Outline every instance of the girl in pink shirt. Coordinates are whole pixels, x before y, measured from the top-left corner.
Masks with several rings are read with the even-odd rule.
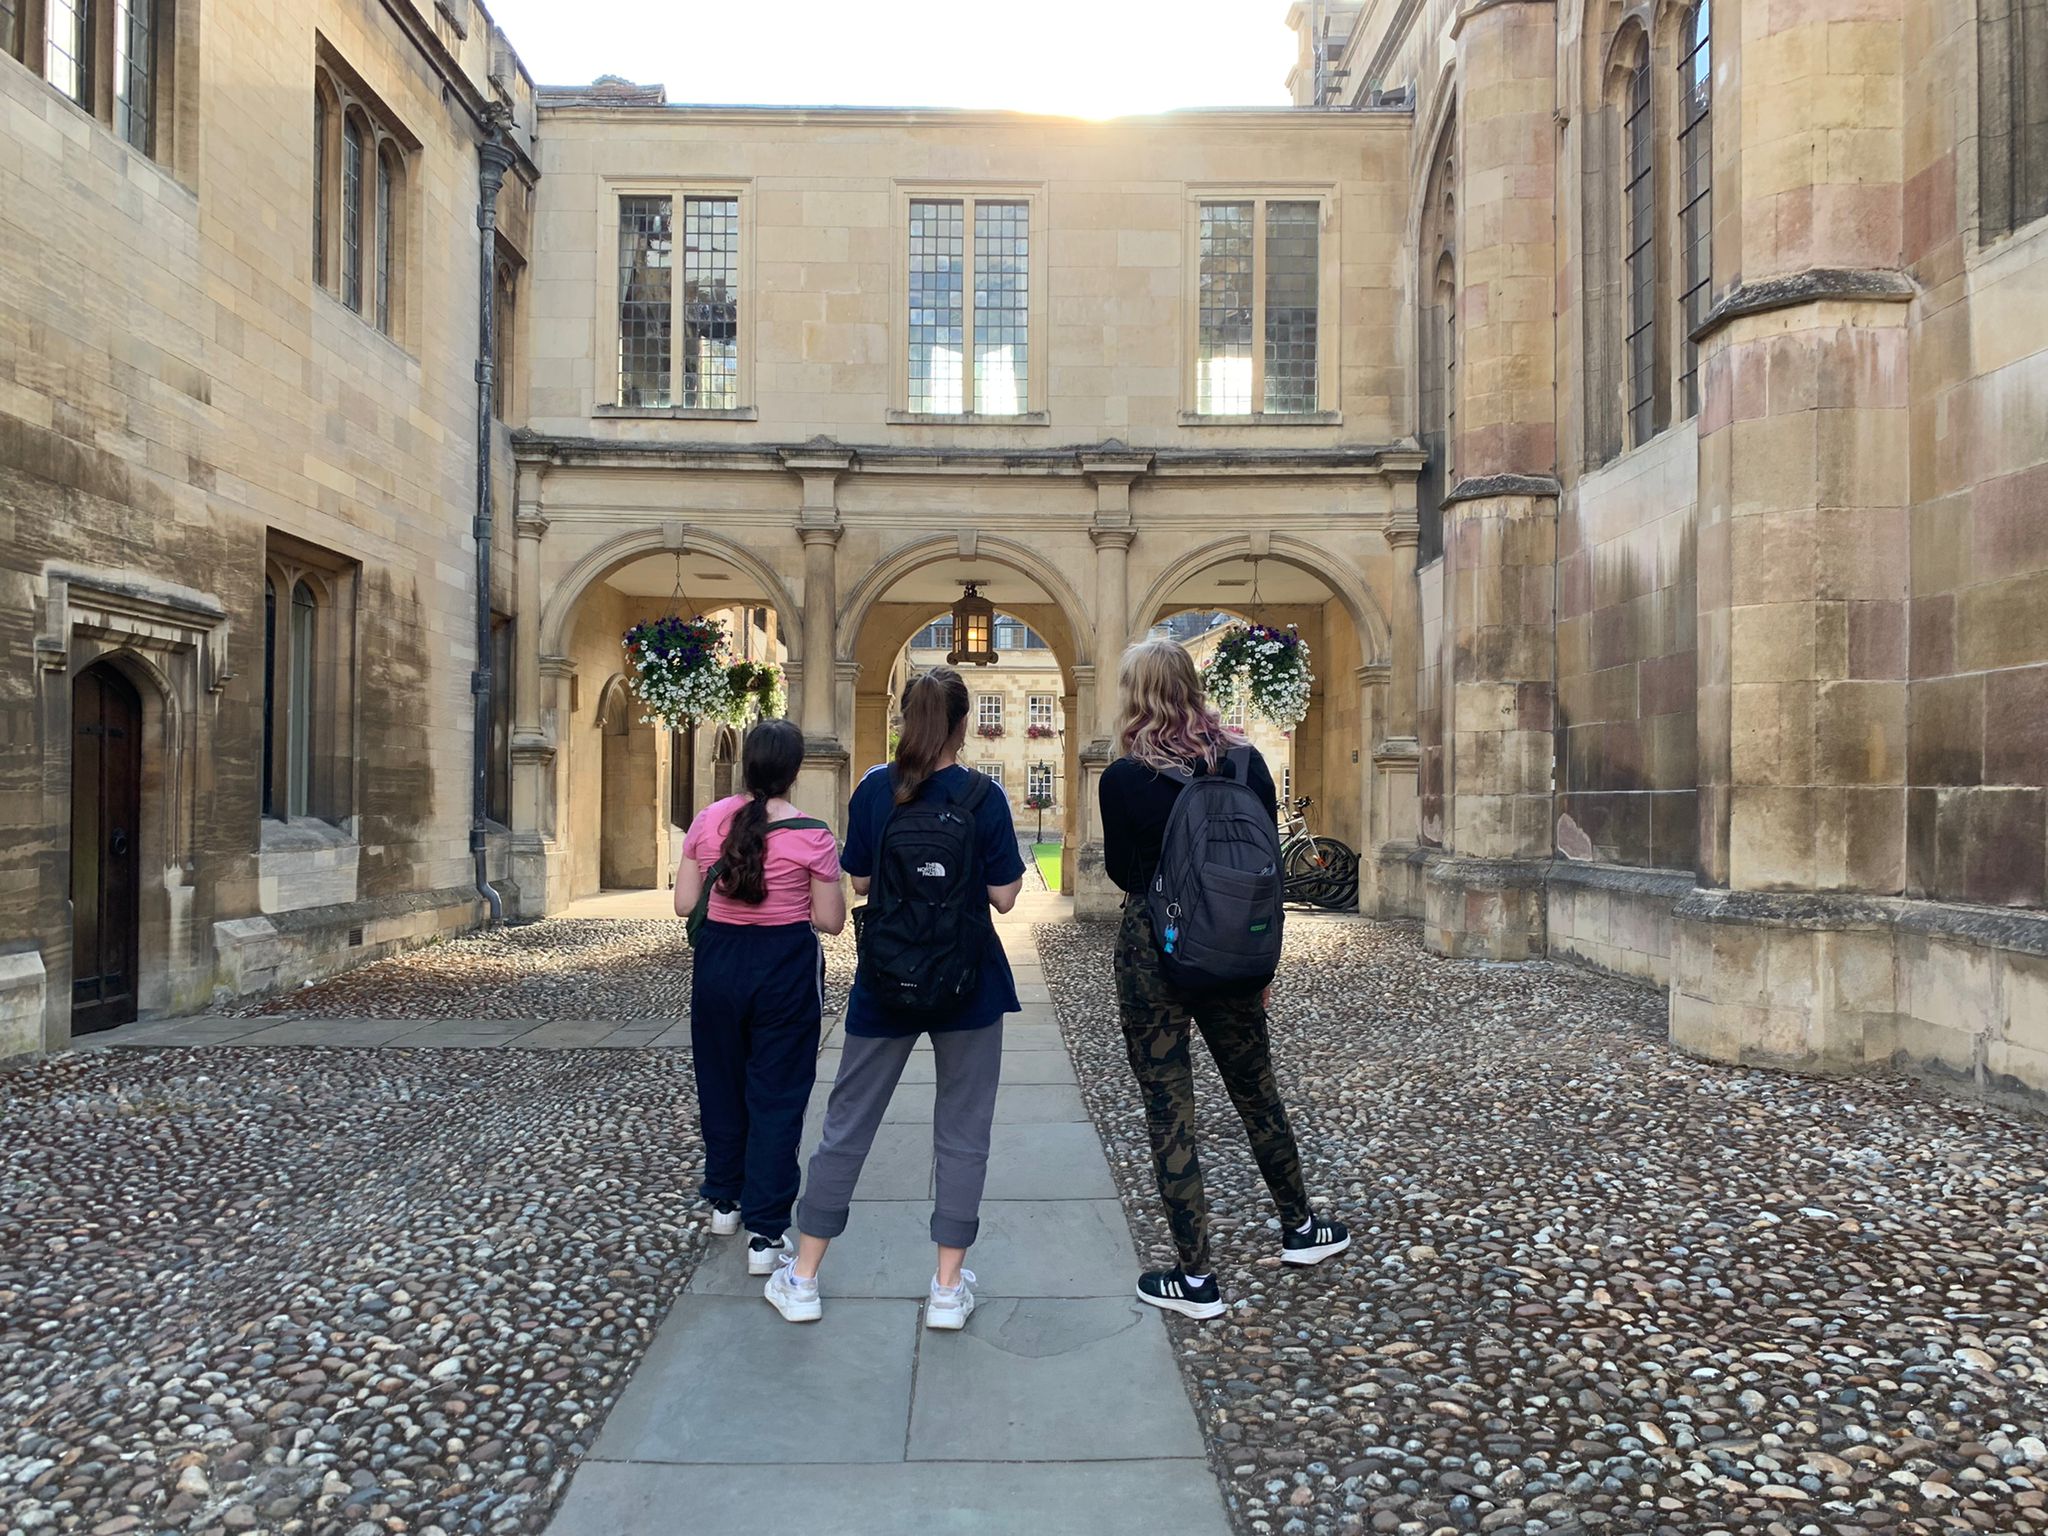
[[[706,880],[715,879],[693,957],[691,1031],[705,1158],[702,1195],[712,1203],[715,1234],[749,1229],[749,1272],[768,1275],[782,1250],[799,1181],[798,1148],[805,1109],[815,1081],[822,1009],[822,956],[817,933],[838,934],[846,919],[837,848],[829,828],[782,825],[808,819],[786,798],[805,756],[802,733],[787,720],[767,720],[750,730],[741,751],[745,793],[709,805],[689,826],[675,880],[675,909],[680,916],[693,911]]]

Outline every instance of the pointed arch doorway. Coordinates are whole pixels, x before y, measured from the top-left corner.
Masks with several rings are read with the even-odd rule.
[[[73,973],[72,1032],[77,1035],[111,1028],[137,1018],[140,916],[143,704],[139,692],[113,665],[102,661],[79,673],[73,683],[71,882]]]

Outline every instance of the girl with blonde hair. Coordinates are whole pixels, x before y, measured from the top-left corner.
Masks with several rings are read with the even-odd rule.
[[[1344,1225],[1315,1215],[1306,1190],[1296,1145],[1274,1077],[1267,1029],[1271,974],[1226,986],[1196,989],[1168,974],[1173,937],[1162,933],[1143,896],[1155,880],[1176,802],[1191,782],[1207,775],[1241,776],[1268,816],[1278,819],[1277,793],[1270,770],[1257,750],[1228,728],[1207,699],[1188,650],[1170,639],[1151,639],[1127,650],[1120,668],[1119,758],[1106,769],[1099,785],[1107,873],[1126,896],[1114,959],[1119,1008],[1130,1062],[1144,1100],[1157,1177],[1180,1261],[1176,1269],[1142,1274],[1136,1294],[1150,1304],[1201,1320],[1227,1311],[1210,1259],[1206,1200],[1196,1146],[1190,1035],[1199,1028],[1247,1131],[1253,1153],[1282,1218],[1282,1262],[1316,1264],[1350,1246]]]

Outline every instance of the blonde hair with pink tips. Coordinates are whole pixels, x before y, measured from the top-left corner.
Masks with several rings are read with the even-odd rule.
[[[1127,649],[1119,667],[1120,714],[1117,739],[1120,752],[1159,771],[1170,771],[1185,765],[1213,768],[1224,753],[1245,743],[1245,739],[1225,726],[1218,711],[1209,703],[1189,651],[1173,640],[1155,637]]]

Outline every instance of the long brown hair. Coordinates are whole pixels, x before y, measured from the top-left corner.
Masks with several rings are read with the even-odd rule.
[[[1190,653],[1176,641],[1159,637],[1141,642],[1124,652],[1119,671],[1120,714],[1117,739],[1120,752],[1161,772],[1199,763],[1212,771],[1223,753],[1244,743],[1244,738],[1229,730],[1207,698]]]
[[[902,724],[894,760],[895,802],[903,805],[914,799],[934,772],[967,717],[970,703],[969,691],[960,674],[951,667],[937,666],[909,682],[901,701]]]
[[[786,719],[767,719],[752,727],[742,747],[742,776],[749,798],[729,823],[722,854],[726,867],[720,882],[720,890],[733,900],[756,906],[766,899],[767,802],[786,795],[794,783],[805,756],[804,738],[798,727]]]

